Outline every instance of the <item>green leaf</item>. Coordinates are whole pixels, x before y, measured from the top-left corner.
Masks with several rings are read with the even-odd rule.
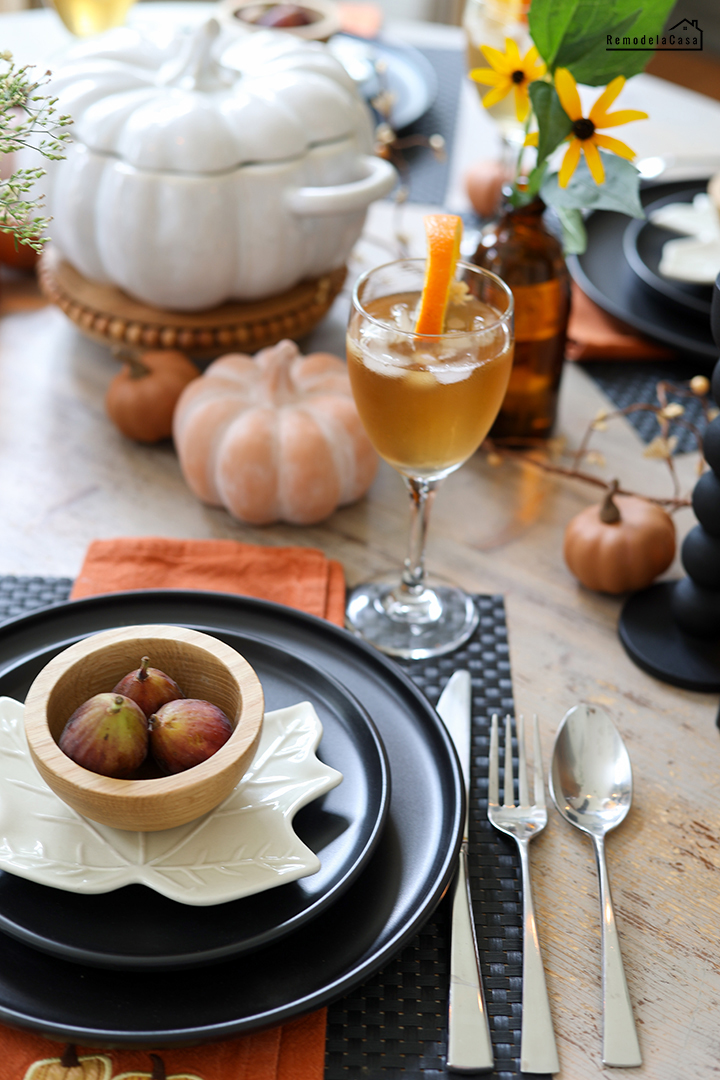
[[[608,35],[612,37],[621,36],[632,26],[641,12],[641,9],[636,9],[627,17],[614,25],[607,26],[599,33],[595,32],[572,41],[563,41],[556,57],[556,66],[570,68],[599,46],[606,47]]]
[[[555,57],[568,29],[573,23],[576,10],[581,0],[532,0],[528,18],[530,35],[542,58],[551,69],[554,65]]]
[[[530,84],[529,91],[533,108],[538,124],[538,138],[537,161],[541,164],[572,130],[572,122],[564,110],[554,86],[550,83],[536,81]]]
[[[582,58],[568,65],[577,81],[590,85],[604,85],[619,75],[629,78],[642,71],[653,55],[653,51],[643,51],[641,40],[645,37],[646,47],[649,38],[655,38],[661,34],[667,18],[674,5],[672,0],[647,0],[634,21],[621,33],[612,33],[607,29],[594,47],[586,52]],[[613,7],[614,21],[620,22],[620,16],[628,16],[636,10],[637,0],[615,0]],[[633,46],[637,38],[637,51],[625,48],[620,51],[608,51],[607,35],[613,37],[612,50],[616,49],[614,38],[619,37],[623,43],[626,39]],[[607,26],[612,21],[606,17],[604,21]]]
[[[579,163],[567,187],[563,189],[558,185],[558,174],[554,173],[545,179],[540,192],[543,201],[557,210],[603,209],[616,211],[638,218],[644,218],[645,214],[639,198],[639,172],[629,161],[615,155],[600,151],[605,171],[605,181],[599,185],[593,179],[583,157]]]
[[[574,254],[582,254],[587,248],[587,235],[582,214],[579,209],[557,207],[556,212],[562,226],[563,246],[565,255]]]
[[[643,70],[652,55],[652,51],[642,51],[640,39],[659,35],[673,6],[673,0],[644,0],[640,6],[638,0],[532,0],[529,18],[530,33],[540,53],[552,71],[558,66],[567,66],[578,82],[590,85],[603,85],[620,74],[629,77]],[[631,46],[637,36],[639,51],[608,51],[608,34],[613,40],[611,48],[615,50],[614,37],[628,38]]]

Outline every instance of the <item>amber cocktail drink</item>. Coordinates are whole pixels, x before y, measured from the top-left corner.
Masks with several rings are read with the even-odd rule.
[[[403,476],[410,491],[413,513],[410,548],[401,581],[395,578],[357,587],[348,605],[348,624],[354,631],[386,652],[399,656],[422,657],[449,651],[470,635],[478,619],[471,597],[454,586],[430,580],[424,571],[424,541],[429,505],[437,484],[472,455],[486,436],[500,408],[508,383],[513,357],[512,294],[505,284],[492,273],[459,263],[442,334],[421,336],[413,330],[424,277],[424,260],[405,260],[380,267],[363,276],[356,286],[347,335],[348,372],[360,418],[377,452]]]
[[[512,343],[502,339],[502,334],[473,334],[474,326],[496,318],[496,312],[470,295],[462,304],[450,304],[448,322],[457,329],[436,339],[398,334],[386,345],[377,345],[387,334],[382,328],[376,333],[357,311],[352,317],[348,333],[347,356],[353,394],[364,425],[378,453],[401,473],[431,478],[449,474],[471,455],[488,432],[503,401],[512,362]],[[403,294],[368,302],[368,314],[382,327],[393,325],[398,314],[401,320],[417,308],[418,294]]]

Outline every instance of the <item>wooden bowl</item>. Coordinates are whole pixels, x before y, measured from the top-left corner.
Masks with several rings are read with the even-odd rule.
[[[100,823],[131,831],[157,831],[184,824],[212,810],[232,792],[252,761],[263,728],[264,696],[258,677],[246,660],[228,645],[208,635],[185,628],[165,625],[138,625],[109,630],[80,641],[53,658],[37,676],[28,693],[25,706],[25,728],[31,756],[41,776],[58,797],[82,815]],[[217,752],[200,764],[176,775],[147,779],[120,780],[100,775],[78,765],[59,749],[58,741],[68,719],[77,707],[97,693],[110,692],[125,674],[137,669],[146,654],[152,664],[176,680],[187,697],[208,700],[222,709],[234,725],[233,734]]]
[[[300,8],[305,8],[313,17],[313,21],[307,24],[298,26],[278,27],[278,29],[309,41],[326,41],[342,27],[337,5],[331,0],[294,0]],[[255,17],[278,5],[282,0],[222,0],[219,9],[222,18],[246,29],[254,30],[269,29],[254,21]]]

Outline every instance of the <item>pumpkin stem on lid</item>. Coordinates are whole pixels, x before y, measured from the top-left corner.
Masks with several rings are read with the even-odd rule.
[[[213,45],[221,30],[219,22],[213,16],[194,31],[190,37],[186,49],[179,58],[168,62],[160,71],[159,84],[191,91],[201,91],[212,92],[228,85],[237,74],[226,69],[213,57],[211,52]]]
[[[613,498],[619,487],[619,482],[616,478],[611,483],[599,513],[600,520],[606,524],[618,524],[622,519],[621,514],[619,509]]]

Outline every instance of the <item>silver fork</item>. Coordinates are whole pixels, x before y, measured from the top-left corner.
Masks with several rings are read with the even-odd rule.
[[[546,826],[547,816],[537,714],[534,718],[534,803],[529,801],[525,745],[524,716],[519,716],[516,723],[517,731],[519,775],[519,805],[515,806],[514,795],[510,716],[505,718],[504,803],[499,805],[499,758],[498,717],[493,715],[492,720],[489,759],[488,817],[493,826],[516,841],[519,850],[522,875],[523,917],[523,952],[521,1072],[553,1074],[560,1070],[533,907],[529,863],[529,841]]]

